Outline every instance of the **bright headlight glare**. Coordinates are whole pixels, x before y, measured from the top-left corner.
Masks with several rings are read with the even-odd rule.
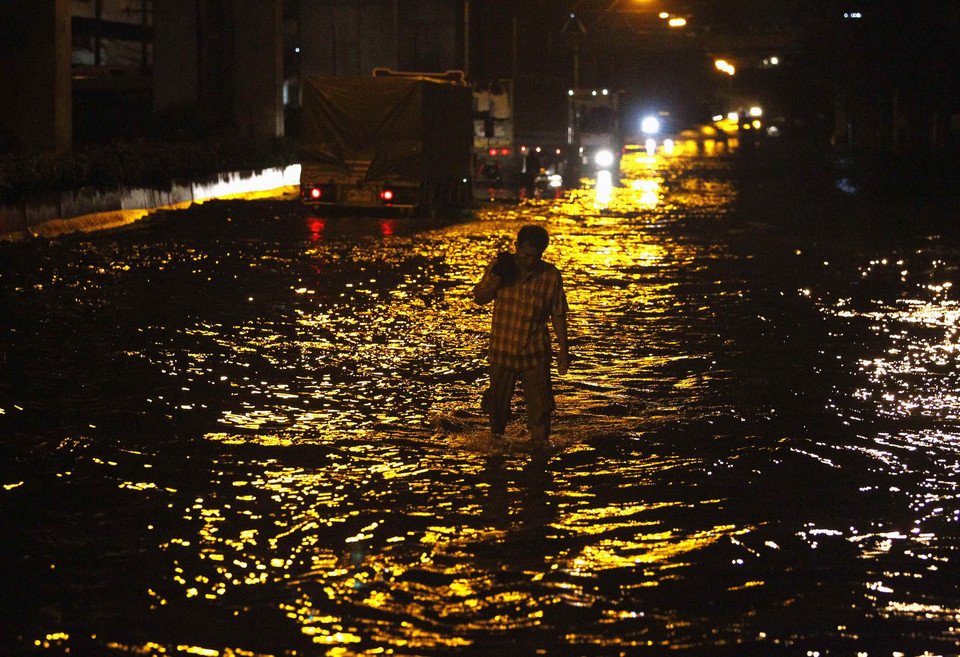
[[[601,150],[596,153],[595,157],[595,161],[598,166],[603,167],[608,167],[612,165],[614,160],[614,157],[612,152],[608,150]]]
[[[660,129],[660,122],[656,117],[650,116],[644,118],[641,123],[641,130],[647,134],[657,134]]]

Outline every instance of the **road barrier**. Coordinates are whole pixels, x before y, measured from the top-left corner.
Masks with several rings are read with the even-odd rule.
[[[223,173],[195,182],[171,185],[169,189],[125,188],[105,191],[86,188],[58,193],[45,194],[16,204],[0,205],[0,240],[17,241],[34,237],[50,238],[73,232],[88,232],[122,226],[135,222],[158,210],[183,208],[192,204],[219,198],[251,198],[295,192],[299,185],[300,164],[260,170]]]

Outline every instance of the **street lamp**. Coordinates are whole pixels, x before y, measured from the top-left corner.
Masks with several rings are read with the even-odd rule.
[[[735,68],[733,65],[722,59],[715,60],[715,65],[717,69],[731,76],[735,75]]]

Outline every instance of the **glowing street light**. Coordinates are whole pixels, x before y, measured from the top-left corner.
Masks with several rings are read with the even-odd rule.
[[[733,65],[722,59],[715,60],[715,65],[717,69],[732,76],[735,74],[735,68]]]
[[[663,11],[658,14],[658,17],[663,20],[666,20],[668,25],[673,28],[677,28],[685,26],[687,24],[687,20],[682,17],[672,15],[668,12]]]

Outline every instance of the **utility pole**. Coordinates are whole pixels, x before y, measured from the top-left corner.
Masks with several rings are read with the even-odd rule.
[[[149,63],[148,52],[148,0],[141,0],[141,67],[144,72],[147,71]]]
[[[573,13],[571,13],[568,21],[563,27],[561,31],[562,36],[572,40],[574,48],[573,59],[573,83],[572,88],[576,89],[579,88],[579,65],[581,44],[583,37],[586,33],[586,29],[578,17]]]
[[[463,24],[464,38],[464,62],[463,69],[465,78],[469,80],[470,66],[470,0],[464,0]]]
[[[94,9],[95,30],[94,35],[94,62],[95,66],[100,66],[102,62],[101,48],[102,36],[102,0],[95,0]]]

